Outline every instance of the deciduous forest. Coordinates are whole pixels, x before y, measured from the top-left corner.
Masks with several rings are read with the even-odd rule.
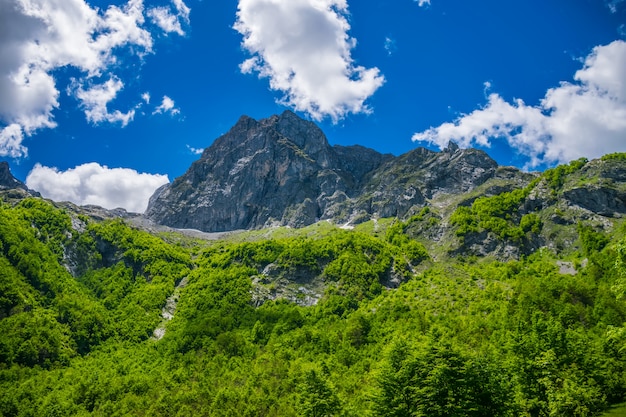
[[[174,233],[148,233],[121,219],[100,221],[36,197],[0,204],[0,416],[432,416],[595,416],[626,400],[626,230],[620,220],[609,230],[581,221],[569,227],[575,237],[571,246],[559,250],[543,247],[509,260],[469,255],[435,253],[414,231],[440,221],[428,207],[409,219],[382,219],[347,230],[325,223],[298,229],[246,232],[207,242]],[[456,209],[450,221],[460,242],[481,231],[522,246],[543,228],[541,212],[516,218],[513,212],[537,182],[527,188],[480,199]],[[573,164],[548,172],[538,179],[558,190],[561,179],[577,169]]]

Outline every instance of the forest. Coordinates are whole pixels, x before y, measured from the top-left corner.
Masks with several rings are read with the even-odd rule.
[[[561,252],[544,246],[513,259],[437,254],[413,232],[439,221],[428,208],[407,219],[381,219],[346,230],[327,223],[302,228],[238,233],[211,242],[174,233],[148,233],[122,219],[98,220],[39,198],[0,203],[0,416],[506,416],[600,416],[626,399],[626,227],[620,218],[607,230],[582,221],[570,226],[576,241]],[[541,213],[513,214],[540,180],[556,191],[584,160],[548,172],[526,188],[475,200],[471,205],[459,206],[449,220],[461,244],[473,233],[484,232],[522,246],[543,228]]]

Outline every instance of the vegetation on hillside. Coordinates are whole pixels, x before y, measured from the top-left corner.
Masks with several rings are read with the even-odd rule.
[[[409,233],[422,223],[434,225],[440,221],[428,208],[406,221],[380,219],[385,231],[344,230],[330,226],[246,239],[187,244],[184,238],[157,237],[129,226],[122,220],[97,222],[58,208],[43,200],[31,198],[14,205],[0,204],[0,416],[121,416],[125,415],[212,416],[593,416],[626,399],[626,234],[618,221],[610,233],[583,222],[571,226],[579,239],[565,259],[548,247],[507,262],[473,257],[435,258]],[[543,229],[541,212],[518,215],[518,208],[542,180],[553,190],[564,185],[563,179],[581,168],[577,162],[550,172],[526,188],[475,200],[471,206],[459,207],[450,220],[460,238],[484,230],[522,245]],[[299,289],[315,282],[323,290],[314,305],[283,299],[274,289],[283,278]],[[152,337],[168,298],[184,278],[186,285],[179,287],[176,311],[162,339]],[[265,298],[254,299],[259,286],[268,286]],[[564,262],[576,270],[561,273]]]

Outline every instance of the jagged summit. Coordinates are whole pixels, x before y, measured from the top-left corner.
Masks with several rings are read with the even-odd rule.
[[[40,197],[41,195],[37,192],[28,188],[24,183],[13,176],[10,169],[8,162],[4,161],[0,161],[0,192],[2,192],[4,199],[8,198],[10,199],[15,198],[19,199],[30,195]]]
[[[286,111],[279,115],[275,115],[258,121],[245,115],[240,118],[228,133],[218,138],[211,147],[207,148],[203,154],[202,158],[221,156],[226,152],[255,152],[271,145],[270,141],[297,148],[322,166],[326,166],[331,162],[327,159],[330,146],[326,137],[319,127],[313,123],[299,117],[291,111]],[[258,134],[264,132],[268,134]]]
[[[12,174],[10,170],[9,164],[5,161],[0,161],[0,190],[15,189],[21,189],[27,191],[28,189],[26,185],[20,181],[15,178]]]
[[[452,141],[449,141],[447,146],[445,150],[446,151],[450,153],[453,153],[460,149],[457,143],[451,140]]]
[[[330,146],[325,135],[315,123],[302,119],[289,110],[281,114],[258,120],[243,115],[232,128],[211,145],[183,176],[157,190],[151,199],[146,214],[152,220],[168,226],[213,231],[259,228],[274,225],[304,226],[325,218],[340,223],[354,223],[378,216],[405,216],[423,207],[429,199],[442,193],[456,193],[471,190],[496,174],[498,166],[486,153],[476,150],[460,150],[451,143],[448,152],[435,152],[420,147],[399,157],[383,154],[361,146]]]

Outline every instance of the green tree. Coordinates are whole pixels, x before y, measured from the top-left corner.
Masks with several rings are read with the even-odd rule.
[[[488,362],[462,354],[459,350],[447,344],[431,343],[425,347],[416,349],[403,340],[395,344],[390,351],[376,382],[378,390],[373,399],[375,416],[410,417],[470,417],[487,417],[507,415],[509,411],[506,399],[507,397],[506,384],[498,378],[496,373]]]
[[[328,382],[314,370],[310,370],[304,373],[303,382],[298,386],[297,409],[301,416],[308,417],[328,417],[336,415],[340,412],[341,406],[338,398],[331,384]]]

